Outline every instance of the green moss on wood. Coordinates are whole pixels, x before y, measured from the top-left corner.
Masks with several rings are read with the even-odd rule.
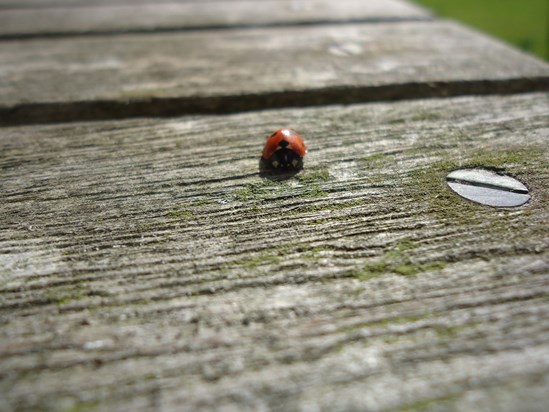
[[[423,262],[413,260],[412,254],[409,252],[420,247],[417,243],[409,239],[403,239],[396,243],[391,250],[386,252],[382,257],[369,262],[359,269],[353,272],[353,276],[361,280],[366,280],[380,276],[388,273],[392,273],[404,276],[414,276],[424,272],[444,269],[446,265],[445,261],[434,260]]]
[[[171,218],[178,219],[189,219],[194,217],[196,213],[200,211],[200,209],[206,206],[213,204],[212,200],[208,198],[203,198],[192,201],[190,204],[179,205],[169,210],[168,214]]]
[[[212,200],[212,199],[207,198],[203,198],[201,199],[195,200],[191,203],[190,207],[195,208],[197,208],[210,205],[214,203]]]
[[[248,183],[242,188],[235,191],[234,194],[235,198],[239,201],[246,202],[252,200],[258,200],[271,193],[272,193],[273,188],[284,187],[285,183],[283,182],[277,182],[267,179],[261,179],[263,180]]]
[[[324,191],[321,186],[317,184],[312,184],[314,185],[311,185],[306,189],[301,197],[307,199],[307,198],[312,199],[320,198],[324,197],[328,195],[328,192]]]
[[[465,160],[465,165],[460,167],[482,167],[502,170],[511,172],[525,168],[533,168],[538,169],[536,163],[544,158],[545,151],[542,147],[534,146],[532,147],[521,147],[513,150],[487,151],[476,152],[469,158]]]
[[[274,264],[279,263],[282,257],[281,254],[277,251],[273,252],[263,252],[246,257],[236,260],[232,261],[227,265],[232,266],[241,266],[250,269],[252,269],[258,266],[268,264]]]
[[[362,206],[366,203],[362,200],[356,199],[358,200],[353,200],[336,203],[327,202],[317,203],[309,203],[298,206],[288,213],[288,216],[295,216],[300,215],[306,213],[310,213],[326,211],[333,211],[344,210],[349,209],[355,207]],[[323,223],[327,221],[337,220],[341,219],[346,221],[349,217],[345,215],[346,216],[331,216],[326,218],[318,219],[318,221]]]
[[[328,169],[325,167],[320,167],[316,168],[307,168],[302,171],[298,176],[297,174],[297,179],[301,182],[305,183],[316,182],[324,182],[330,180],[330,175]]]
[[[419,112],[415,113],[411,119],[413,121],[417,121],[421,122],[426,121],[434,121],[438,120],[442,118],[442,114],[440,112],[422,111],[417,111]]]
[[[184,206],[180,206],[170,210],[168,214],[170,218],[178,220],[186,220],[191,219],[195,216],[194,215],[193,211],[188,208],[190,207]]]
[[[477,325],[477,323],[472,324],[456,325],[448,325],[437,325],[433,327],[434,331],[439,338],[444,339],[452,339],[456,337],[461,331],[466,330]]]
[[[442,261],[431,261],[433,262],[421,263],[408,263],[398,264],[391,267],[390,266],[390,270],[400,275],[407,276],[414,276],[420,273],[428,271],[437,270],[443,270],[446,266],[446,262]]]
[[[396,412],[422,412],[434,410],[451,410],[450,407],[459,397],[461,395],[455,394],[451,394],[439,397],[430,399],[421,399],[403,406],[397,409]]]
[[[379,168],[393,161],[394,159],[394,155],[389,153],[375,153],[368,155],[359,159],[361,166],[368,168]]]
[[[79,284],[78,283],[51,289],[45,295],[46,299],[53,304],[61,306],[87,298],[92,297],[108,297],[112,295],[105,291],[94,289],[93,290],[89,284]]]
[[[254,202],[263,201],[267,199],[272,199],[273,193],[277,193],[282,197],[288,197],[306,199],[314,199],[327,196],[328,194],[316,180],[311,180],[299,186],[295,186],[295,180],[290,180],[278,181],[267,179],[246,184],[243,188],[236,190],[234,193],[236,200],[243,202]]]
[[[365,329],[372,329],[387,328],[388,326],[395,325],[410,324],[430,317],[430,314],[417,314],[419,315],[400,316],[392,317],[379,320],[375,321],[363,322],[342,329],[341,332],[347,333],[351,333],[357,331]]]
[[[56,410],[56,412],[88,412],[94,410],[98,407],[98,402],[77,402],[72,405],[73,406],[66,407],[59,409]]]
[[[321,258],[322,258],[325,253],[333,250],[328,247],[320,246],[312,247],[308,245],[295,243],[289,243],[251,254],[240,259],[229,262],[226,264],[226,268],[229,268],[237,266],[245,267],[251,269],[264,265],[275,264],[281,263],[291,255],[293,260],[310,261],[316,261]]]
[[[497,170],[512,175],[527,175],[547,171],[547,165],[543,163],[544,150],[538,147],[524,147],[511,150],[474,152],[461,159],[437,162],[425,168],[413,171],[408,176],[406,191],[415,204],[428,204],[429,211],[437,215],[439,219],[451,223],[476,224],[492,220],[496,216],[491,208],[474,203],[460,197],[449,189],[446,180],[447,174],[454,170],[462,168],[484,168]],[[539,170],[542,166],[545,170]]]

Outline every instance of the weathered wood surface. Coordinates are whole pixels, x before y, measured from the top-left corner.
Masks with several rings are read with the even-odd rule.
[[[266,26],[347,22],[416,20],[429,18],[428,12],[418,7],[396,0],[341,0],[337,2],[330,0],[313,0],[293,1],[267,0],[252,2],[248,0],[232,1],[185,2],[181,3],[110,4],[100,7],[90,4],[79,7],[37,8],[11,9],[0,12],[0,39],[45,36],[64,36],[74,34],[97,34],[127,32],[165,31],[204,28],[218,28],[238,26]]]
[[[1,75],[0,80],[0,123],[20,123],[196,113],[237,111],[263,108],[466,94],[505,93],[545,90],[549,88],[549,67],[544,63],[493,40],[449,22],[409,22],[396,24],[330,25],[315,27],[272,28],[220,31],[208,31],[68,39],[0,42]]]
[[[155,3],[160,5],[168,3],[172,4],[199,3],[205,2],[209,3],[232,2],[239,2],[243,0],[0,0],[0,8],[9,9],[32,8],[49,8],[72,7],[80,7],[78,8],[93,6],[97,7],[125,5],[138,5]],[[270,0],[247,0],[252,4]],[[295,4],[309,0],[294,0]],[[365,0],[364,3],[371,2],[377,0]],[[289,0],[278,0],[284,2]]]
[[[271,111],[215,117],[187,117],[165,120],[143,120],[0,129],[0,411],[55,410],[145,411],[150,410],[324,410],[335,411],[436,410],[543,411],[548,402],[549,343],[549,241],[547,224],[549,217],[549,95],[538,94],[507,97],[476,97]],[[534,197],[525,207],[509,210],[488,209],[458,198],[445,187],[444,175],[456,166],[492,166],[525,182]],[[264,135],[285,124],[303,133],[310,150],[304,171],[287,181],[274,181],[258,176],[258,159]]]

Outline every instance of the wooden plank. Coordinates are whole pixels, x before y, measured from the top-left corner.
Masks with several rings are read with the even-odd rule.
[[[549,87],[549,65],[451,22],[413,22],[413,23],[258,29],[157,34],[49,40],[17,41],[0,43],[0,59],[3,63],[0,81],[0,124],[21,123],[196,113],[217,113],[274,107],[311,105],[465,94],[504,93],[544,90]]]
[[[91,5],[98,7],[102,7],[112,5],[124,5],[161,4],[169,3],[174,4],[193,3],[210,2],[237,2],[242,0],[0,0],[0,8],[8,9],[27,8],[48,8],[71,7],[87,7]],[[268,0],[248,0],[252,2],[270,1]],[[300,2],[304,0],[294,0]]]
[[[548,402],[549,343],[549,239],[546,232],[549,213],[548,94],[505,97],[475,97],[270,111],[215,117],[191,117],[0,129],[0,392],[1,410],[96,410],[100,411],[197,410],[416,410],[435,406],[447,410],[481,410],[484,404],[501,411],[538,410]],[[469,203],[448,190],[443,177],[456,167],[481,165],[515,176],[529,187],[533,199],[521,209],[496,210]],[[302,173],[284,181],[264,179],[257,172],[263,137],[280,126],[293,126],[304,135],[309,151]]]
[[[98,34],[128,32],[170,31],[202,28],[211,28],[316,24],[321,23],[366,22],[427,19],[428,13],[416,6],[396,0],[343,0],[336,2],[329,0],[282,1],[272,0],[256,1],[242,0],[238,1],[135,4],[109,5],[105,7],[98,7],[94,4],[80,7],[22,9],[5,10],[0,15],[0,39],[74,35],[75,34]]]

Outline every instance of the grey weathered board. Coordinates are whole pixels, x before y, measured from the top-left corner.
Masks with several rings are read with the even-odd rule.
[[[271,28],[191,32],[46,40],[0,42],[1,75],[0,80],[0,124],[95,119],[137,116],[236,111],[264,108],[465,94],[504,93],[545,90],[549,88],[549,66],[536,59],[451,22],[408,22],[395,24],[326,25],[319,27]]]
[[[353,21],[392,21],[426,19],[429,15],[426,11],[416,6],[396,0],[340,0],[336,2],[329,0],[317,0],[291,1],[267,0],[252,2],[248,0],[232,1],[186,2],[181,3],[109,4],[102,7],[92,4],[74,7],[9,9],[0,12],[0,39],[81,34],[160,31],[206,28],[218,28],[238,26],[262,26],[331,23],[341,23]]]
[[[542,411],[549,401],[548,381],[549,363],[549,241],[547,224],[549,217],[549,95],[535,94],[504,97],[470,97],[256,112],[245,114],[6,128],[0,130],[0,410],[97,410],[101,411],[254,410],[372,410]],[[533,198],[524,208],[501,210],[483,207],[459,198],[446,188],[445,175],[455,167],[484,165],[517,177],[530,188]],[[285,181],[269,180],[258,175],[258,159],[265,134],[286,124],[300,130],[310,148],[303,172]]]
[[[90,6],[99,7],[125,5],[134,5],[151,4],[155,3],[160,5],[168,3],[172,4],[201,3],[239,2],[244,0],[0,0],[0,8],[9,9],[32,8],[49,8],[72,7],[85,8]],[[302,3],[310,0],[278,0],[281,3],[292,1],[295,3]],[[250,4],[259,3],[273,0],[247,0]],[[371,2],[377,0],[365,0],[364,3]],[[396,0],[399,1],[406,1],[404,0]]]
[[[160,5],[168,3],[173,4],[198,3],[203,3],[238,2],[243,0],[0,0],[0,9],[44,8],[62,8],[67,7],[86,8],[90,6],[98,7],[126,5],[158,4]],[[271,0],[248,0],[250,4]],[[307,1],[309,0],[292,0],[295,2]],[[369,1],[376,1],[374,0],[365,0],[365,3]],[[284,2],[289,0],[278,0]]]

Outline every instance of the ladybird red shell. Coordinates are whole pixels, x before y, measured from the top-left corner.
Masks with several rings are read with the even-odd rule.
[[[262,158],[275,168],[286,169],[294,169],[302,166],[302,159],[307,152],[306,147],[300,135],[292,129],[283,128],[276,131],[269,136],[267,138],[262,154]]]

